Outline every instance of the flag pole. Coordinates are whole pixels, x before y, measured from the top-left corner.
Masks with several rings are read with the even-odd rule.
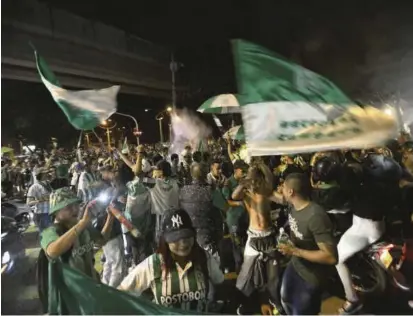
[[[102,140],[97,134],[93,128],[92,130],[94,134],[98,140],[100,144],[102,149],[106,148],[105,147],[104,144]]]
[[[176,62],[175,63],[174,53],[172,53],[171,56],[171,61],[170,66],[171,72],[172,78],[171,76],[172,82],[172,105],[174,111],[176,108],[176,81],[175,74],[177,70],[178,66]]]
[[[83,134],[83,130],[81,130],[79,138],[77,145],[77,153],[79,162],[82,162],[81,152],[80,148],[82,140]]]
[[[137,120],[132,116],[131,115],[118,112],[113,113],[116,114],[127,117],[131,118],[134,122],[136,127],[137,132],[139,132],[139,126]],[[139,146],[140,144],[139,135],[136,135],[137,145]]]

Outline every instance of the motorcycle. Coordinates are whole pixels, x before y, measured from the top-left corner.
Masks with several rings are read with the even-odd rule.
[[[407,292],[413,292],[412,276],[410,271],[413,271],[413,249],[412,240],[404,238],[402,230],[400,236],[396,237],[386,234],[373,244],[356,254],[348,260],[347,264],[351,272],[353,284],[356,290],[361,294],[374,296],[379,295],[384,293],[388,285],[391,284],[401,290]],[[342,210],[331,210],[327,212],[332,220],[334,226],[335,236],[339,239],[342,235],[351,225],[352,214],[349,208]],[[386,231],[394,231],[393,227],[400,224],[400,221],[394,220],[386,220]]]
[[[21,208],[11,203],[7,202],[2,202],[1,205],[1,215],[6,217],[13,218],[16,222],[17,228],[20,233],[24,232],[29,228],[31,221],[31,219],[30,210],[25,208],[27,207]]]

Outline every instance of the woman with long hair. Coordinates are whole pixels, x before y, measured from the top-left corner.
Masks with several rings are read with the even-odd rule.
[[[215,259],[204,251],[195,241],[195,232],[189,216],[183,209],[173,209],[165,213],[162,225],[162,232],[156,253],[150,256],[132,270],[128,276],[122,282],[118,289],[131,292],[140,296],[146,290],[150,288],[154,296],[154,301],[158,304],[171,307],[200,312],[206,311],[208,295],[210,284],[221,284],[224,280],[224,276]]]

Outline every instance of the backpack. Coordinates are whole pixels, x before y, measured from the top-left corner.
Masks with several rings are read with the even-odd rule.
[[[39,298],[41,302],[43,309],[43,313],[48,313],[49,293],[49,259],[43,249],[41,249],[38,256],[36,266],[36,278]],[[60,257],[63,263],[68,263],[71,254],[72,248],[65,253]],[[66,231],[61,225],[55,224],[54,225],[56,228],[58,236],[62,236]]]

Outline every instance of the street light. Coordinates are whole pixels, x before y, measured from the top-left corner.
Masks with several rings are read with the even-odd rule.
[[[109,131],[117,126],[117,122],[116,122],[111,126],[109,126],[107,121],[103,121],[99,127],[106,130],[106,133],[108,145],[108,149],[111,149],[111,136],[110,138],[111,131]]]
[[[160,140],[162,144],[164,141],[164,137],[163,132],[162,121],[164,118],[165,113],[169,114],[170,115],[172,113],[173,109],[171,106],[168,106],[168,107],[160,112],[156,115],[155,119],[159,121],[159,122]],[[171,137],[171,125],[169,125],[170,133],[170,139]]]
[[[128,117],[134,121],[136,129],[139,130],[139,126],[137,120],[132,116],[131,115],[118,112],[113,113],[116,114],[123,116]],[[135,135],[137,140],[137,144],[139,147],[140,142],[139,137],[139,135]]]
[[[89,148],[91,144],[90,143],[90,139],[89,135],[90,133],[85,132],[85,136],[88,148]]]

